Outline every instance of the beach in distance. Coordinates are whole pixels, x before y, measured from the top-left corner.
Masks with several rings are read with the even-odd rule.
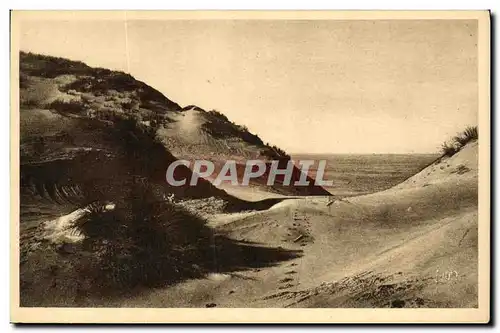
[[[324,179],[333,181],[333,186],[324,186],[332,195],[341,196],[351,196],[371,193],[387,189],[401,182],[410,177],[437,159],[440,154],[292,154],[293,160],[326,160],[325,173]],[[310,175],[315,179],[317,162],[310,169]]]

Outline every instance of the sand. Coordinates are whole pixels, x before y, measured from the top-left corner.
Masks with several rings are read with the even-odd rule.
[[[20,66],[27,88],[21,89],[21,224],[21,260],[20,269],[21,301],[23,306],[203,307],[477,307],[477,213],[478,209],[477,142],[471,142],[452,157],[442,158],[400,184],[382,192],[341,199],[332,196],[323,188],[293,188],[277,185],[272,191],[260,181],[249,187],[215,187],[207,182],[191,188],[168,188],[165,183],[165,169],[176,159],[204,158],[217,161],[276,158],[279,154],[241,126],[196,107],[182,108],[152,88],[122,73],[114,73],[128,86],[118,92],[115,80],[110,80],[104,96],[97,87],[102,73],[75,63],[71,65],[92,76],[95,91],[83,92],[86,79],[64,93],[63,85],[75,81],[74,75],[41,78],[38,70],[48,59],[24,54]],[[123,259],[123,243],[130,246],[134,261],[111,271],[116,273],[126,266],[129,270],[116,275],[125,279],[131,272],[140,277],[137,288],[119,288],[120,295],[103,296],[103,290],[96,291],[94,282],[100,278],[96,257],[100,250],[92,247],[100,237],[113,239],[118,250],[111,253],[108,263],[113,265]],[[134,202],[149,213],[122,220],[130,223],[150,219],[136,233],[123,232],[128,237],[114,237],[116,232],[96,232],[90,236],[81,234],[90,203],[118,210]],[[143,287],[146,274],[168,271],[171,266],[155,265],[164,252],[151,250],[149,239],[156,240],[179,268],[188,262],[192,269],[155,287]],[[88,113],[121,114],[126,101],[131,113],[138,113],[142,123],[158,122],[154,140],[139,128],[128,129],[127,123],[90,119]],[[56,99],[82,102],[75,114],[65,109],[71,105],[48,105]],[[170,199],[172,204],[154,218],[152,202]],[[118,217],[115,227],[130,230]],[[102,219],[86,225],[98,227],[106,221]],[[114,249],[106,238],[101,249]],[[141,195],[149,192],[154,200],[145,200]],[[175,205],[182,205],[183,212],[171,209]],[[131,92],[138,89],[146,93],[138,96]],[[139,257],[150,264],[141,267]]]
[[[213,272],[204,278],[189,280],[164,288],[138,290],[135,296],[105,301],[107,306],[177,307],[477,307],[477,143],[471,143],[455,156],[437,162],[401,184],[382,192],[330,202],[330,197],[308,197],[285,200],[264,211],[212,215],[209,221],[210,226],[234,239],[270,247],[300,251],[299,257],[268,267],[254,267],[235,272]],[[469,171],[457,173],[465,168]]]

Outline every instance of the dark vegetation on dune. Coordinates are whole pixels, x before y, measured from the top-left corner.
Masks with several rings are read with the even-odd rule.
[[[112,156],[98,152],[88,152],[73,159],[57,159],[42,163],[27,163],[21,167],[21,194],[29,199],[24,203],[35,202],[41,207],[46,199],[56,205],[69,206],[73,209],[92,206],[91,214],[80,219],[71,227],[85,236],[80,244],[65,243],[48,246],[44,240],[38,238],[43,232],[38,224],[24,232],[21,238],[21,261],[25,266],[21,271],[21,301],[24,306],[59,305],[54,295],[58,295],[70,305],[78,305],[80,301],[105,294],[111,297],[135,287],[157,287],[181,281],[185,279],[200,277],[209,272],[227,272],[271,265],[298,257],[300,252],[261,246],[257,244],[246,244],[232,240],[206,226],[202,217],[164,200],[165,194],[180,190],[176,188],[169,188],[162,180],[165,166],[174,159],[156,139],[150,129],[127,118],[104,131],[117,149]],[[176,194],[180,197],[204,197],[208,195],[217,195],[228,200],[227,211],[240,211],[244,209],[266,209],[277,201],[265,201],[258,203],[248,203],[231,197],[205,181],[198,188],[186,187]],[[41,287],[50,295],[35,296],[33,290]],[[102,208],[109,202],[115,203],[116,209],[108,211]],[[76,291],[68,287],[74,283]],[[36,275],[35,281],[27,277]],[[35,243],[37,250],[32,250]]]
[[[20,84],[21,88],[27,85],[29,76],[46,78],[55,78],[62,75],[73,75],[77,76],[77,80],[63,87],[62,91],[68,91],[73,90],[83,92],[91,92],[96,95],[101,95],[106,94],[111,90],[122,92],[125,91],[138,91],[140,100],[160,103],[165,107],[171,110],[180,110],[181,108],[178,104],[170,100],[158,91],[140,81],[135,80],[131,75],[123,72],[100,68],[93,68],[79,61],[73,61],[63,58],[36,54],[29,52],[20,52]]]
[[[249,133],[245,127],[232,123],[222,114],[216,111],[207,112],[197,106],[189,106],[181,109],[179,105],[171,101],[154,89],[136,80],[128,74],[101,68],[92,68],[81,62],[43,55],[20,52],[20,87],[28,88],[34,84],[33,79],[55,79],[63,75],[75,76],[70,83],[59,85],[57,89],[74,97],[73,99],[57,99],[47,102],[39,99],[40,92],[34,94],[21,89],[21,112],[40,109],[48,109],[76,123],[77,131],[62,124],[58,133],[44,133],[40,135],[30,135],[21,139],[21,160],[22,164],[72,158],[77,154],[88,163],[92,163],[92,159],[86,160],[91,154],[85,153],[78,147],[102,148],[97,155],[116,155],[129,165],[132,157],[133,165],[142,162],[135,168],[140,177],[152,177],[148,170],[154,163],[155,169],[154,180],[164,182],[164,173],[168,165],[175,159],[155,137],[155,132],[161,127],[172,121],[169,116],[170,112],[179,112],[193,108],[210,114],[209,120],[203,127],[212,136],[225,138],[238,137],[249,144],[261,147],[265,156],[275,159],[289,159],[288,155],[282,150],[275,146],[264,145],[261,139],[256,135]],[[215,189],[204,191],[200,189],[177,188],[171,190],[182,197],[187,191],[188,197],[204,196],[208,194],[223,195],[223,191]],[[125,154],[117,154],[115,147],[109,145],[120,146],[119,152],[125,150]],[[211,187],[202,181],[201,187],[206,188]],[[133,151],[137,152],[135,156],[130,156]],[[130,148],[137,145],[138,149]],[[188,170],[182,170],[188,175]],[[146,139],[143,134],[147,132]]]
[[[48,109],[61,115],[74,118],[99,120],[112,126],[125,120],[130,119],[149,128],[151,132],[167,127],[173,122],[172,113],[194,110],[204,113],[206,122],[201,125],[201,129],[209,136],[215,139],[232,141],[239,140],[246,145],[254,147],[259,151],[262,158],[272,160],[289,161],[290,157],[285,151],[274,145],[264,142],[258,135],[250,133],[247,127],[233,123],[223,114],[217,110],[206,111],[196,105],[190,105],[182,108],[164,96],[158,91],[135,79],[126,73],[99,68],[92,68],[81,62],[70,61],[66,59],[30,53],[21,52],[20,60],[21,110],[27,110]],[[67,94],[65,98],[41,100],[39,96],[47,93],[33,94],[33,92],[25,93],[32,86],[36,86],[39,80],[54,80],[69,76],[68,80],[56,85],[61,93]],[[297,195],[330,195],[327,191],[317,185],[306,189],[295,187],[273,186],[267,188],[271,191],[282,194]],[[49,137],[39,137],[36,146],[41,149],[46,141],[56,140],[56,136]],[[230,148],[223,152],[229,160],[235,152]],[[268,186],[260,181],[259,186]],[[182,147],[188,151],[190,147]],[[214,149],[218,150],[224,144]]]
[[[421,171],[425,169],[431,165],[436,163],[440,163],[443,159],[451,157],[460,151],[467,144],[478,140],[478,126],[467,126],[463,131],[459,133],[450,140],[445,142],[441,145],[440,150],[441,155],[427,165],[423,166],[420,170]],[[404,180],[405,181],[412,177],[412,175]]]
[[[85,237],[79,244],[63,243],[56,246],[50,246],[45,242],[36,240],[36,236],[30,238],[25,246],[33,246],[35,242],[39,242],[36,251],[22,251],[21,262],[21,305],[26,306],[88,306],[93,304],[94,300],[124,296],[144,288],[161,287],[192,278],[200,278],[210,272],[225,273],[275,265],[280,262],[293,259],[301,256],[301,252],[236,241],[216,232],[205,225],[205,221],[200,217],[168,202],[158,201],[147,186],[138,185],[127,194],[129,198],[117,204],[117,208],[109,212],[98,207],[89,215],[78,220],[74,228]]]
[[[99,264],[95,279],[99,286],[115,290],[139,285],[148,286],[160,286],[190,278],[200,277],[209,272],[225,272],[272,265],[280,261],[296,258],[299,252],[263,247],[253,244],[243,244],[218,234],[206,226],[203,219],[167,202],[149,201],[147,193],[140,193],[129,200],[127,206],[110,212],[95,213],[86,221],[82,221],[81,228],[86,236],[87,247],[94,248],[104,241],[108,243],[98,251]]]
[[[89,296],[103,294],[112,295],[134,287],[160,287],[187,279],[201,277],[210,272],[229,272],[273,265],[281,261],[293,259],[300,255],[300,251],[291,251],[238,242],[217,233],[206,225],[202,218],[179,207],[164,201],[157,201],[147,186],[138,185],[127,194],[131,196],[112,211],[96,210],[89,216],[79,221],[76,226],[86,236],[81,246],[80,253],[90,253],[83,262],[72,254],[65,254],[67,260],[73,261],[74,268],[87,283],[79,282],[79,294],[83,293]]]
[[[176,103],[168,99],[160,92],[140,81],[135,80],[131,75],[123,72],[100,68],[95,68],[88,66],[82,62],[28,52],[20,52],[20,87],[25,88],[29,86],[31,77],[37,77],[52,79],[62,75],[76,75],[76,80],[58,88],[63,92],[70,94],[90,93],[95,96],[104,96],[106,100],[112,101],[117,99],[117,94],[127,94],[127,98],[115,104],[115,108],[97,107],[84,94],[80,100],[70,101],[55,100],[47,107],[63,113],[74,113],[104,120],[112,121],[116,114],[125,113],[139,121],[151,121],[150,126],[156,128],[163,123],[169,121],[168,115],[164,112],[173,111],[183,111],[192,109],[205,112],[210,115],[209,122],[203,126],[204,131],[217,138],[227,138],[238,137],[250,144],[262,147],[264,156],[275,159],[290,158],[288,154],[277,146],[264,143],[258,135],[250,133],[247,127],[230,121],[225,115],[216,110],[206,111],[196,105],[190,105],[182,108]],[[29,100],[22,104],[26,107],[40,106]]]
[[[20,171],[21,221],[21,305],[26,306],[76,306],[95,296],[106,294],[112,295],[129,292],[131,288],[160,286],[203,275],[209,272],[226,272],[271,265],[300,256],[299,252],[234,241],[208,227],[201,216],[164,199],[173,194],[177,200],[216,198],[224,201],[224,210],[230,212],[267,209],[280,199],[248,202],[233,197],[202,179],[197,186],[171,187],[165,180],[165,170],[176,159],[157,138],[157,128],[171,121],[168,112],[182,112],[180,107],[157,91],[127,74],[89,66],[65,59],[20,52],[21,117]],[[90,209],[89,214],[75,221],[70,231],[84,236],[81,241],[47,241],[44,223],[78,209]],[[46,100],[45,86],[53,87],[62,75],[74,76],[70,83],[57,86],[60,92],[73,97],[69,99]],[[240,128],[244,136],[256,144],[262,141]],[[180,167],[178,171],[190,181],[192,174],[189,169]],[[112,211],[104,209],[110,202],[116,206]],[[43,110],[50,110],[50,116],[44,116]]]
[[[441,152],[443,156],[451,157],[463,148],[467,144],[478,139],[478,126],[468,126],[465,130],[458,134],[449,141],[443,143],[441,147]]]
[[[196,106],[192,105],[183,109],[187,110],[192,109],[206,113],[208,115],[207,122],[202,125],[202,129],[213,137],[221,139],[227,139],[237,137],[248,143],[262,148],[262,155],[270,159],[279,160],[289,160],[291,157],[282,149],[274,145],[270,145],[269,143],[264,143],[258,135],[250,133],[248,128],[243,125],[239,125],[229,120],[226,115],[216,110],[206,111]]]

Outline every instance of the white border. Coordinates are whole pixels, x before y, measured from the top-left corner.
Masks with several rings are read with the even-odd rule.
[[[241,1],[227,1],[213,0],[209,2],[186,0],[166,5],[158,2],[142,0],[140,4],[135,1],[123,0],[119,2],[121,8],[113,7],[100,1],[91,0],[80,3],[64,1],[2,1],[3,10],[1,16],[3,32],[2,36],[3,56],[3,87],[1,96],[4,103],[5,109],[9,110],[9,87],[10,83],[9,74],[10,63],[8,42],[9,36],[9,21],[7,8],[28,9],[136,9],[139,4],[142,9],[158,9],[161,4],[163,9],[293,9],[423,9],[493,9],[494,14],[497,10],[499,1],[452,1],[448,2],[440,1],[366,1],[331,2],[311,0],[307,1],[299,1],[291,0],[281,4],[267,0]],[[1,211],[6,217],[3,221],[9,221],[9,181],[7,176],[9,172],[8,153],[10,148],[9,143],[9,119],[8,112],[2,112],[3,121],[0,121],[2,127],[0,144],[3,154],[3,161],[1,168],[4,175],[0,205]],[[8,323],[9,293],[8,274],[3,274],[2,278],[3,282],[2,304],[4,317],[3,324]],[[5,266],[9,260],[8,246],[9,240],[8,223],[2,223],[2,234],[4,247],[2,258]],[[426,327],[430,331],[441,331],[443,327]],[[492,94],[496,95],[500,92],[497,86]],[[494,206],[499,206],[499,201],[495,199]],[[498,117],[494,125],[498,125]],[[43,328],[52,331],[50,327]],[[378,328],[385,331],[385,327]],[[13,326],[7,327],[12,330]],[[499,37],[495,37],[496,42]],[[496,230],[498,236],[498,226]]]

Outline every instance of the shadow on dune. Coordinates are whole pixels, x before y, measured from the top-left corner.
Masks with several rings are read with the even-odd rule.
[[[152,286],[175,282],[186,278],[197,277],[209,272],[225,272],[249,268],[270,266],[280,262],[298,257],[300,252],[265,247],[236,241],[214,232],[214,230],[206,226],[203,219],[177,206],[164,202],[147,201],[152,197],[147,188],[141,189],[136,188],[134,196],[124,203],[125,206],[110,212],[98,212],[91,215],[89,219],[80,224],[82,231],[87,237],[87,247],[93,248],[101,240],[105,240],[109,244],[103,257],[104,263],[109,262],[100,276],[109,275],[107,281],[119,281],[118,285],[135,285],[139,283]],[[116,258],[121,258],[119,269],[115,269]],[[123,270],[130,273],[123,275]]]
[[[76,221],[73,233],[82,235],[83,240],[72,243],[49,244],[41,240],[36,252],[22,251],[21,278],[21,305],[26,306],[78,306],[82,300],[103,297],[123,296],[135,288],[145,288],[160,287],[180,282],[187,279],[200,278],[211,272],[223,273],[270,266],[302,256],[301,251],[293,251],[280,248],[272,248],[250,243],[237,241],[216,233],[213,229],[206,226],[204,220],[180,207],[164,201],[156,202],[150,188],[137,185],[129,192],[127,200],[117,202],[114,210],[96,209],[86,216]],[[37,242],[35,237],[20,245],[25,248]]]
[[[266,210],[279,203],[283,201],[293,199],[297,199],[294,197],[288,197],[284,198],[269,198],[257,201],[247,201],[235,198],[231,198],[225,208],[225,212],[232,213],[244,211],[253,210],[259,211]]]
[[[291,260],[302,256],[302,251],[290,250],[279,248],[266,247],[255,244],[249,244],[246,242],[236,241],[222,236],[214,237],[214,246],[216,250],[213,257],[213,269],[210,271],[223,272],[228,272],[245,270],[249,268],[257,268],[273,266],[281,262]]]
[[[109,126],[95,121],[75,120],[67,142],[55,144],[44,138],[43,147],[35,155],[30,143],[22,144],[20,173],[21,217],[21,249],[20,286],[22,306],[78,306],[79,300],[106,295],[112,296],[125,293],[136,287],[156,287],[176,283],[186,279],[202,277],[209,272],[227,272],[269,266],[301,256],[300,252],[243,243],[216,234],[214,230],[206,226],[202,218],[165,200],[165,196],[172,193],[183,199],[216,197],[224,200],[230,212],[266,209],[283,199],[269,199],[258,202],[247,202],[233,197],[206,181],[200,181],[196,187],[170,187],[165,180],[165,170],[176,158],[155,139],[154,135],[132,121],[124,120]],[[44,223],[81,208],[88,208],[90,212],[72,223],[65,236],[49,241]],[[85,149],[89,135],[100,142],[98,149]],[[102,209],[110,202],[116,207],[111,210]],[[192,172],[186,168],[185,172],[189,182]],[[78,241],[71,240],[76,234]]]
[[[267,199],[255,202],[246,201],[235,197],[214,186],[207,180],[200,178],[195,187],[189,185],[193,175],[192,171],[184,166],[176,167],[175,179],[186,179],[186,186],[172,186],[167,183],[165,176],[169,165],[177,160],[156,138],[154,132],[128,119],[117,121],[112,125],[90,119],[73,120],[72,128],[63,134],[59,133],[54,142],[49,136],[42,137],[43,147],[36,155],[34,147],[40,140],[34,140],[22,143],[20,176],[21,180],[21,204],[52,204],[65,205],[70,209],[97,201],[122,201],[128,194],[128,189],[136,183],[147,184],[153,187],[158,200],[172,194],[177,198],[186,199],[199,199],[213,197],[222,199],[226,202],[225,209],[228,213],[248,210],[264,210],[285,199]],[[97,149],[82,148],[89,145],[88,136],[100,143]],[[66,141],[62,143],[59,136],[66,136]],[[67,213],[67,209],[58,213]]]

